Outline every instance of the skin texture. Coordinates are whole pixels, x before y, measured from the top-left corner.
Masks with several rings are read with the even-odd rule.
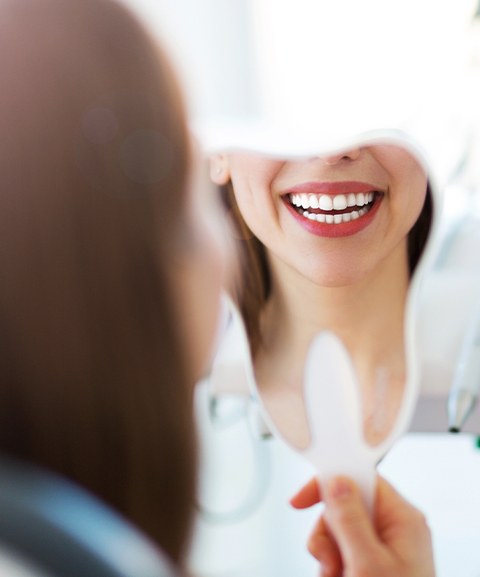
[[[325,495],[321,495],[316,479],[313,479],[298,492],[290,501],[295,508],[303,509],[321,501],[325,502],[325,511],[318,520],[310,536],[308,547],[310,552],[321,564],[321,577],[434,577],[435,573],[431,537],[425,518],[418,510],[402,498],[389,483],[382,478],[378,478],[376,501],[373,522],[369,517],[358,488],[350,479],[340,477],[332,480],[326,487]]]

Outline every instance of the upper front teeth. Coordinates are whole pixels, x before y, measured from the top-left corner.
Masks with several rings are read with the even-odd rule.
[[[373,201],[374,197],[374,192],[370,192],[366,193],[350,193],[346,195],[340,194],[333,196],[327,195],[303,194],[290,194],[290,198],[291,202],[294,206],[301,207],[305,209],[311,208],[320,209],[327,211],[334,210],[343,210],[348,207],[359,206],[363,206]]]

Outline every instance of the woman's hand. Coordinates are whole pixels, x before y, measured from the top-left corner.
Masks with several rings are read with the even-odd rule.
[[[326,488],[325,495],[320,495],[317,482],[314,478],[292,498],[291,503],[295,508],[306,508],[322,500],[326,503],[326,510],[315,526],[309,540],[308,548],[311,553],[322,565],[321,577],[435,577],[435,572],[430,531],[423,515],[397,493],[389,483],[382,478],[378,478],[374,518],[372,523],[358,488],[350,479],[339,477],[331,481]]]

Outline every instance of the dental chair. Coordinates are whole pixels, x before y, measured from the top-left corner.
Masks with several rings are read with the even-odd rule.
[[[73,484],[44,470],[0,456],[0,577],[174,577],[176,573],[164,554],[139,531],[97,499]]]

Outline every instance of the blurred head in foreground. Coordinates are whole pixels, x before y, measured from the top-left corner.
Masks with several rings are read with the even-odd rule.
[[[0,95],[0,451],[50,468],[75,480],[121,511],[154,538],[176,561],[180,560],[188,541],[196,478],[196,455],[192,416],[193,384],[207,362],[215,330],[221,267],[214,244],[193,193],[194,158],[187,131],[182,96],[166,56],[135,18],[120,4],[107,0],[6,0],[0,4],[0,64],[3,80]]]

